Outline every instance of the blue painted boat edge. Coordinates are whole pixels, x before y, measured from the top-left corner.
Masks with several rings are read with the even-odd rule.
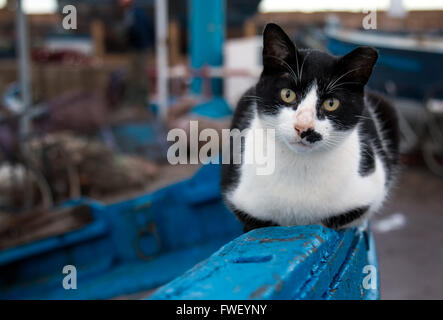
[[[60,207],[67,207],[85,204],[89,206],[92,210],[92,214],[94,218],[92,222],[80,229],[71,231],[65,234],[54,236],[14,247],[0,251],[0,267],[15,261],[44,253],[64,247],[74,245],[77,243],[106,235],[108,231],[108,226],[104,220],[99,218],[105,207],[100,202],[86,198],[79,198],[64,202]]]
[[[101,299],[153,289],[171,280],[211,254],[221,246],[241,234],[241,225],[222,203],[220,189],[220,166],[211,164],[202,167],[192,178],[167,186],[154,192],[111,204],[105,205],[91,199],[83,198],[67,201],[63,206],[72,206],[86,204],[93,207],[93,215],[98,219],[83,229],[62,235],[61,238],[72,238],[70,243],[60,242],[59,236],[11,249],[15,253],[6,264],[13,262],[18,263],[22,271],[31,271],[32,277],[26,272],[20,272],[21,281],[12,285],[6,284],[0,288],[2,299]],[[195,231],[199,234],[192,243],[184,243],[179,238],[176,242],[180,242],[180,246],[173,245],[170,251],[160,251],[153,256],[153,260],[142,259],[135,254],[132,237],[153,218],[165,217],[156,222],[171,227],[171,220],[178,211],[187,219],[192,218],[200,225]],[[69,259],[69,263],[78,266],[78,283],[86,290],[82,293],[65,292],[60,286],[63,276],[61,272],[62,264],[55,265],[56,272],[45,275],[43,283],[40,276],[36,278],[34,270],[37,263],[45,273],[50,266],[53,270],[54,264],[41,257],[48,254],[71,255],[72,251],[92,250],[90,238],[78,239],[85,232],[90,235],[88,226],[95,226],[95,222],[103,227],[102,231],[106,231],[101,240],[110,251],[105,260],[83,261],[87,264],[80,265]],[[161,278],[152,276],[161,270]],[[22,248],[32,248],[37,247],[33,252]],[[218,226],[218,232],[214,233],[214,226]],[[198,192],[202,196],[196,197],[193,193]],[[16,256],[18,251],[23,253],[20,257]],[[96,250],[102,250],[102,246],[97,246]],[[169,230],[168,236],[175,234]],[[135,278],[128,279],[129,274]],[[142,248],[147,248],[145,242]],[[160,211],[153,210],[153,206]]]
[[[376,287],[375,289],[367,290],[364,299],[367,300],[379,300],[380,298],[380,273],[379,269],[377,256],[376,251],[376,246],[374,237],[372,233],[370,233],[369,236],[369,249],[367,255],[368,266],[369,265],[374,266],[377,271],[376,274]]]
[[[149,299],[203,299],[226,299],[230,300],[259,299],[374,299],[378,297],[376,292],[369,296],[362,288],[363,266],[374,261],[368,262],[367,240],[364,233],[357,229],[351,229],[336,231],[319,226],[312,225],[293,227],[273,227],[254,230],[237,238],[224,246],[210,257],[195,266],[184,274],[162,287],[152,295]]]

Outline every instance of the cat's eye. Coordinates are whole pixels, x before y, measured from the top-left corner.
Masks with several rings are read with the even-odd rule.
[[[338,99],[334,98],[328,98],[330,99],[326,99],[323,103],[323,107],[326,108],[324,109],[331,112],[337,110],[340,104],[340,102]]]
[[[287,88],[285,88],[280,91],[281,98],[285,103],[291,103],[295,100],[296,96],[295,92],[292,90]]]

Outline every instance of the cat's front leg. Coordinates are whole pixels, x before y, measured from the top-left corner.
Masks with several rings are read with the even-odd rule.
[[[271,221],[257,219],[246,213],[242,211],[237,209],[233,209],[233,211],[242,223],[244,227],[243,229],[245,233],[250,231],[254,229],[267,227],[274,226],[278,226],[277,224]]]
[[[361,206],[363,207],[358,207],[356,208],[337,215],[332,216],[322,220],[322,224],[327,227],[330,228],[337,229],[342,228],[356,221],[361,218],[368,212],[369,208],[369,206]]]

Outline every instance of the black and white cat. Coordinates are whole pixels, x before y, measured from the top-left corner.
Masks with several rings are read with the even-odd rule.
[[[254,165],[242,163],[236,165],[232,160],[235,155],[231,153],[231,164],[224,164],[222,171],[222,189],[225,202],[244,224],[246,231],[256,228],[275,225],[288,226],[310,224],[321,224],[328,227],[337,228],[359,225],[380,208],[392,185],[397,171],[399,134],[395,110],[388,102],[374,93],[364,90],[379,55],[371,47],[360,47],[340,58],[317,50],[297,49],[282,29],[275,24],[267,24],[263,37],[263,71],[257,85],[246,92],[239,102],[233,118],[231,129],[247,130],[241,146],[242,158],[252,147],[249,137],[257,129],[274,129],[275,170],[271,175],[257,175]]]

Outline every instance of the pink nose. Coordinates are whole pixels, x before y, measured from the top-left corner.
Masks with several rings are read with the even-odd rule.
[[[294,128],[297,132],[299,134],[309,129],[314,127],[314,116],[312,112],[307,110],[305,111],[301,111],[296,117]]]

